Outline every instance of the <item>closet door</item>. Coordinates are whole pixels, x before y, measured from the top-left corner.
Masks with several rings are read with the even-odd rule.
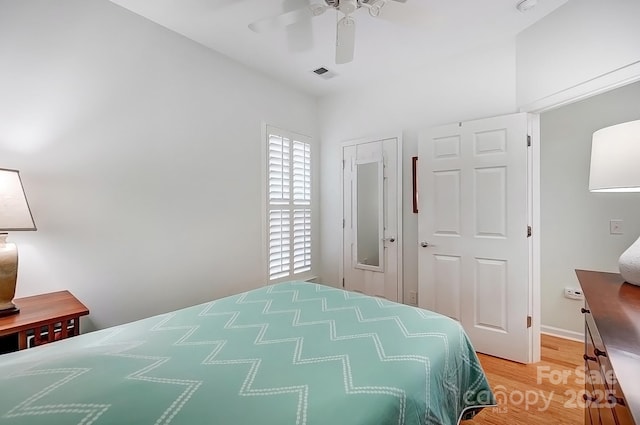
[[[400,192],[398,185],[401,178],[400,149],[399,137],[347,142],[343,145],[343,215],[344,219],[343,234],[343,285],[345,289],[385,298],[394,301],[402,301],[401,268],[401,209]]]

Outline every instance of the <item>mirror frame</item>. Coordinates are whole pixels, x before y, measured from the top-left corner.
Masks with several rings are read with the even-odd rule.
[[[353,198],[353,203],[354,215],[356,218],[356,222],[354,234],[354,244],[353,267],[359,269],[380,272],[384,272],[385,267],[384,260],[384,171],[384,164],[382,158],[359,160],[355,161],[356,169],[354,177],[355,196]],[[378,165],[377,181],[378,185],[378,246],[379,266],[363,264],[358,262],[358,232],[359,226],[357,222],[358,212],[358,196],[357,192],[358,184],[358,165],[374,163]]]

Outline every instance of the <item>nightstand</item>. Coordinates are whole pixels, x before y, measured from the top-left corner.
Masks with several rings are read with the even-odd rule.
[[[89,310],[67,290],[39,295],[14,299],[14,304],[21,310],[16,314],[0,318],[0,354],[2,353],[34,347],[80,334],[80,317],[89,314]]]

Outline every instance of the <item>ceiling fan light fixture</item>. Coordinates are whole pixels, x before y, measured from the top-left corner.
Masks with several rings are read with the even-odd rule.
[[[523,0],[518,3],[516,7],[520,12],[524,13],[534,8],[537,4],[537,0]]]
[[[374,0],[368,3],[363,3],[363,5],[366,5],[369,9],[369,14],[373,17],[378,17],[382,9],[386,4],[386,0]]]

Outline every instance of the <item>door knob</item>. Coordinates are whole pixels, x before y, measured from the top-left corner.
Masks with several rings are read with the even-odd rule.
[[[421,247],[425,248],[429,246],[429,243],[425,241],[422,241],[420,244]]]

